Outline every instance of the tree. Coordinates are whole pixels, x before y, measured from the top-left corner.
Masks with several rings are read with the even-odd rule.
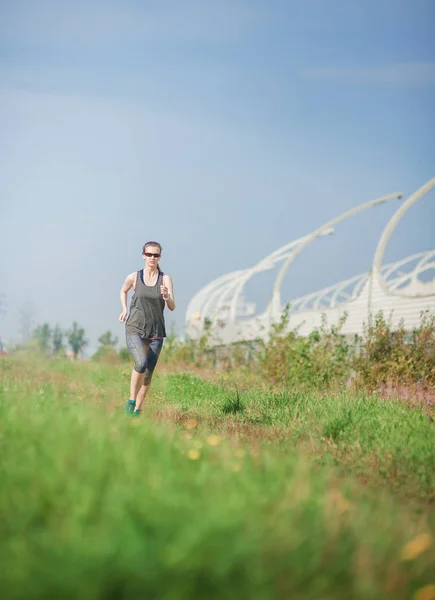
[[[63,339],[64,334],[60,328],[57,324],[53,331],[52,336],[52,344],[53,352],[55,355],[59,354],[64,350]]]
[[[102,334],[98,340],[101,346],[106,347],[115,347],[118,342],[118,338],[112,338],[112,334],[109,329],[106,332]]]
[[[44,352],[49,352],[51,344],[52,332],[49,323],[43,323],[45,324],[39,325],[35,328],[33,332],[33,336],[37,343],[40,350]]]
[[[83,328],[79,328],[78,323],[74,320],[72,327],[72,329],[67,332],[68,342],[73,352],[74,358],[76,359],[79,353],[83,351],[88,342],[85,338],[85,331]]]

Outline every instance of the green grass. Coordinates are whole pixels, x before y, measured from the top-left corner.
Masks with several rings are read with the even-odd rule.
[[[311,396],[295,392],[279,394],[229,390],[186,374],[155,376],[152,399],[142,419],[131,419],[121,413],[128,392],[129,368],[86,363],[21,361],[9,358],[0,362],[0,587],[4,599],[66,598],[257,599],[409,599],[417,589],[433,582],[434,549],[416,541],[415,557],[403,560],[402,553],[406,544],[420,534],[434,534],[434,513],[426,502],[433,484],[434,464],[433,426],[422,412],[371,398]],[[349,455],[358,455],[367,475],[387,483],[375,491],[349,475]],[[402,479],[420,505],[404,503],[400,497]],[[392,464],[399,483],[390,486]],[[374,457],[388,456],[380,466]]]
[[[428,410],[412,408],[393,400],[381,400],[374,394],[351,395],[345,391],[334,394],[325,394],[293,390],[282,392],[259,392],[252,390],[241,391],[236,387],[229,389],[228,383],[223,387],[188,373],[169,376],[165,381],[162,403],[166,406],[170,403],[184,413],[193,415],[204,423],[219,430],[234,429],[234,422],[249,437],[263,436],[273,443],[274,437],[278,442],[297,443],[312,448],[317,461],[323,464],[337,464],[344,470],[358,476],[387,483],[403,496],[412,497],[431,502],[435,501],[435,424]],[[225,418],[230,412],[233,416],[230,421]]]

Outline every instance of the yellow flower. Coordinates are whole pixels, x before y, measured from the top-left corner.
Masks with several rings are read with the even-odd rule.
[[[418,535],[404,546],[401,553],[402,560],[412,560],[419,556],[431,547],[432,543],[432,539],[431,535],[427,533],[423,533]]]
[[[196,449],[191,449],[188,453],[188,458],[191,460],[198,460],[200,457],[200,452]]]
[[[221,440],[220,439],[217,435],[210,435],[207,439],[207,444],[211,446],[217,446],[219,445]]]
[[[246,451],[242,448],[237,448],[234,453],[235,456],[239,458],[243,458],[246,454]]]
[[[413,600],[435,600],[435,585],[433,584],[429,584],[419,589],[413,596]]]
[[[190,429],[194,429],[198,424],[198,421],[194,419],[189,419],[186,423],[186,428],[190,430]]]

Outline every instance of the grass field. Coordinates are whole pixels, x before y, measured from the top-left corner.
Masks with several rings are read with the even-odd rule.
[[[435,428],[433,406],[413,406],[393,400],[381,400],[373,394],[350,395],[344,390],[334,395],[294,390],[275,392],[236,387],[228,377],[222,383],[203,380],[190,373],[156,374],[149,402],[142,416],[134,420],[121,412],[128,390],[130,370],[125,366],[9,357],[0,361],[0,515],[1,519],[0,584],[3,598],[115,599],[119,598],[200,599],[359,599],[430,600],[435,598]]]

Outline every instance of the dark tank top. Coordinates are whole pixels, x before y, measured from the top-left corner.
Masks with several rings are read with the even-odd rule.
[[[166,337],[165,323],[163,313],[165,305],[160,289],[163,282],[163,272],[159,271],[157,280],[154,286],[145,285],[143,269],[137,272],[136,284],[136,288],[131,301],[129,315],[126,321],[126,333],[132,334],[138,334],[144,339],[162,338]]]

